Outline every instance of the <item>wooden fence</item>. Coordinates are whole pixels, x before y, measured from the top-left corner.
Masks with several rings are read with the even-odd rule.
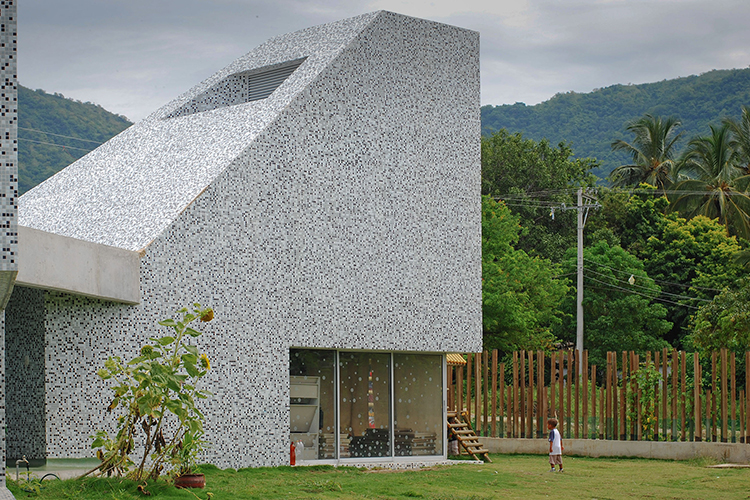
[[[579,439],[701,441],[746,442],[750,427],[750,399],[744,389],[750,387],[750,370],[745,370],[745,381],[737,379],[735,354],[723,350],[710,356],[711,372],[704,375],[698,354],[664,350],[646,354],[644,358],[632,352],[608,353],[606,366],[589,365],[588,351],[562,351],[546,355],[542,352],[520,351],[514,353],[508,367],[498,361],[498,351],[467,354],[465,366],[449,366],[448,407],[454,410],[466,409],[478,433],[484,436],[525,438],[544,438],[547,434],[547,417],[557,417],[560,423],[558,427],[564,437]],[[750,366],[750,351],[745,356],[745,366]]]

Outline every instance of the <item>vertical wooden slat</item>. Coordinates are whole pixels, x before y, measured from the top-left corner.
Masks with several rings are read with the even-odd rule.
[[[745,356],[745,373],[746,377],[745,386],[745,438],[744,442],[747,444],[750,444],[750,351],[746,351]]]
[[[720,406],[720,396],[716,393],[712,393],[711,398],[712,399],[711,404],[711,421],[712,435],[711,441],[715,442],[720,441],[720,428],[721,424],[719,416]]]
[[[518,409],[519,401],[518,396],[519,374],[519,362],[518,353],[517,351],[513,353],[513,400],[512,423],[511,429],[512,431],[512,437],[517,438],[519,434],[517,426],[518,418]]]
[[[527,424],[526,435],[529,439],[534,437],[533,424],[534,393],[534,355],[533,351],[528,351],[527,355],[528,361],[528,377],[527,400],[527,419],[526,417]]]
[[[588,385],[589,381],[588,360],[588,351],[584,350],[582,354],[582,365],[581,369],[583,377],[583,383],[582,387],[583,395],[583,406],[582,410],[583,426],[583,439],[589,439],[588,428],[588,423],[589,409],[588,400],[589,389]]]
[[[604,420],[604,439],[611,439],[612,407],[612,353],[607,351],[607,360],[605,384],[606,396],[605,412],[602,416]]]
[[[727,410],[728,396],[728,353],[726,348],[722,348],[720,353],[721,357],[721,394],[720,398],[721,412],[721,442],[727,442],[728,430],[728,414]]]
[[[642,424],[642,389],[638,388],[636,391],[636,400],[635,404],[636,408],[636,438],[639,442],[642,440],[642,433],[643,429]]]
[[[745,392],[743,388],[739,392],[739,423],[740,435],[739,442],[746,443],[746,433],[745,426],[744,413],[745,403],[744,405],[745,397]]]
[[[654,433],[653,440],[658,442],[659,438],[659,431],[660,419],[659,417],[660,401],[661,400],[658,382],[654,388],[654,397],[653,408],[655,420]],[[654,355],[654,368],[658,373],[660,370],[660,352],[655,350]]]
[[[464,407],[464,366],[462,365],[456,367],[456,393],[457,404],[456,408],[459,412],[463,411]]]
[[[520,383],[518,387],[519,393],[518,395],[521,403],[518,409],[519,423],[518,429],[520,437],[526,437],[526,351],[522,351],[519,353],[520,371],[520,377],[519,381]]]
[[[575,437],[577,440],[580,436],[580,430],[581,424],[579,412],[580,404],[581,380],[581,352],[576,348],[573,360],[573,379],[575,380],[576,388],[576,400],[575,409],[573,412],[573,418],[575,422]]]
[[[594,439],[598,438],[597,412],[596,395],[597,397],[596,378],[596,365],[591,365],[591,394],[592,416],[592,424]]]
[[[569,438],[572,436],[572,407],[571,403],[572,387],[572,383],[575,371],[573,364],[573,351],[567,351],[567,373],[566,378],[567,388],[565,417],[566,423],[566,437]]]
[[[627,352],[622,351],[622,367],[621,369],[622,379],[620,395],[620,425],[619,440],[627,440],[627,393],[628,395],[627,386]]]
[[[543,405],[544,401],[543,397],[545,384],[544,365],[545,358],[543,351],[537,351],[537,437],[542,438],[546,429],[546,413],[544,412],[545,408]]]
[[[474,428],[479,432],[481,431],[481,397],[482,393],[481,378],[481,353],[474,353],[474,369],[475,391],[474,390],[475,398],[474,403],[476,424]]]
[[[507,437],[507,428],[506,421],[507,409],[505,401],[505,363],[500,363],[498,371],[499,371],[499,389],[498,389],[500,405],[499,410],[499,423],[500,427],[499,432],[499,437]]]
[[[489,424],[489,417],[488,413],[489,405],[489,354],[487,350],[484,349],[482,359],[483,366],[482,370],[483,378],[482,382],[483,392],[483,435],[488,436],[490,431]]]
[[[633,375],[638,368],[638,366],[635,360],[635,353],[630,350],[629,357],[629,361],[630,389],[632,395],[631,410],[632,414],[637,415],[637,389],[635,379]],[[637,440],[637,419],[635,417],[630,423],[630,440]]]
[[[717,441],[718,437],[717,427],[718,427],[717,415],[719,412],[716,402],[716,396],[718,385],[716,379],[719,379],[719,368],[716,366],[719,362],[719,354],[715,351],[711,353],[711,397],[709,398],[711,401],[711,441]]]
[[[497,396],[497,383],[498,353],[497,349],[493,349],[492,353],[491,370],[491,388],[492,386],[491,395],[492,406],[491,415],[491,437],[497,437],[497,409],[498,405]]]
[[[515,410],[513,407],[513,386],[510,384],[508,384],[508,390],[507,388],[508,396],[508,406],[507,429],[506,434],[507,432],[508,437],[516,437],[515,433]]]
[[[730,353],[729,358],[730,377],[729,379],[732,385],[732,391],[730,394],[732,401],[732,434],[729,439],[735,444],[737,441],[737,374],[735,363],[734,353]]]
[[[662,422],[664,440],[668,439],[667,427],[668,423],[667,418],[668,396],[668,392],[667,388],[668,384],[668,369],[669,361],[667,348],[664,348],[662,352],[662,398],[661,402]]]
[[[558,410],[559,414],[558,418],[562,423],[566,416],[564,410],[564,372],[563,368],[564,358],[564,354],[562,351],[559,353],[558,376],[559,395],[558,406]]]
[[[542,418],[545,423],[544,429],[546,429],[546,421],[548,417],[548,407],[549,403],[547,393],[546,386],[543,386],[541,391],[542,409]]]
[[[708,423],[706,424],[710,426],[710,432],[709,441],[714,442],[717,440],[717,428],[716,421],[717,423],[716,414],[717,413],[716,406],[716,392],[710,391],[707,397],[707,415]]]
[[[643,432],[643,428],[641,418],[643,414],[642,401],[642,392],[636,380],[633,380],[633,386],[635,391],[636,409],[636,437],[640,442]],[[640,371],[641,367],[641,355],[636,353],[635,358],[635,369]],[[647,354],[646,359],[651,359]]]
[[[693,353],[694,371],[694,393],[693,397],[694,399],[694,425],[695,429],[694,436],[694,441],[702,441],[702,425],[701,418],[702,420],[701,403],[701,388],[702,382],[701,375],[701,371],[699,359],[699,353]]]
[[[715,401],[717,390],[717,380],[718,376],[717,361],[717,352],[713,351],[711,354],[712,367],[711,378],[712,383],[711,388],[711,396],[709,397],[711,404],[711,411],[709,415],[707,412],[707,419],[710,419],[710,441],[712,442],[716,440],[716,406]]]
[[[599,415],[600,413],[599,423],[600,423],[598,431],[599,435],[598,436],[599,439],[605,439],[605,426],[606,422],[605,413],[605,403],[606,399],[605,394],[605,388],[606,387],[602,386],[599,391]]]
[[[617,356],[616,352],[612,352],[612,387],[613,391],[612,400],[612,424],[611,439],[618,439],[618,434],[617,429],[619,424],[618,409],[618,375]]]
[[[671,441],[677,441],[677,401],[678,379],[678,353],[676,349],[673,349],[672,354],[672,374],[671,381],[672,385],[671,398]]]
[[[550,377],[549,408],[549,414],[550,418],[555,417],[556,413],[556,406],[555,395],[557,367],[557,352],[551,353],[550,373]]]
[[[685,351],[681,351],[680,357],[681,369],[681,435],[682,441],[687,441],[686,420],[686,355]]]
[[[472,402],[472,393],[473,355],[470,353],[467,354],[466,377],[466,399],[465,403],[467,414],[468,421],[471,422]]]

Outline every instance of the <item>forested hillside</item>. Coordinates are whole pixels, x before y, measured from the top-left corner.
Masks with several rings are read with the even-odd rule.
[[[546,138],[553,144],[565,141],[571,145],[575,156],[580,158],[596,157],[602,166],[593,172],[603,179],[613,169],[629,160],[624,153],[611,151],[610,144],[617,139],[631,140],[632,136],[624,130],[626,122],[639,118],[646,113],[663,116],[675,116],[681,119],[685,138],[678,145],[677,152],[681,150],[691,137],[708,133],[708,124],[719,124],[723,117],[739,118],[741,105],[750,105],[750,69],[716,70],[699,75],[640,85],[615,85],[586,93],[559,93],[549,100],[534,106],[517,103],[513,105],[483,106],[481,110],[483,135],[505,128],[510,132],[522,132],[524,136],[536,140]]]
[[[126,118],[109,112],[100,106],[69,99],[59,94],[49,94],[41,90],[32,90],[19,85],[18,100],[19,142],[18,146],[19,168],[19,191],[21,195],[25,192],[131,125]]]

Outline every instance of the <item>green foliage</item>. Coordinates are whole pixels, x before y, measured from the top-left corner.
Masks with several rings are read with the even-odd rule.
[[[725,348],[736,353],[740,360],[744,359],[744,352],[750,349],[750,279],[745,278],[738,281],[736,288],[728,289],[715,296],[711,302],[705,305],[696,313],[691,322],[692,331],[688,339],[690,345],[699,351],[705,354]]]
[[[126,363],[118,356],[110,357],[97,373],[103,380],[112,382],[114,395],[108,411],[120,408],[124,411],[118,418],[118,433],[112,440],[105,431],[97,431],[93,438],[92,448],[101,448],[96,453],[103,463],[95,469],[104,474],[126,475],[133,480],[157,479],[167,464],[171,465],[174,475],[188,474],[195,469],[197,456],[206,446],[203,436],[203,416],[196,406],[196,400],[208,397],[210,392],[198,389],[195,384],[211,369],[206,354],[200,354],[197,347],[188,343],[187,339],[199,337],[201,333],[189,326],[196,320],[207,322],[213,318],[213,311],[195,303],[192,310],[185,308],[179,310],[180,320],[166,319],[158,323],[173,330],[175,335],[149,339],[153,342],[142,347],[139,356]],[[145,438],[143,456],[135,470],[130,470],[134,464],[130,457],[141,430]],[[150,470],[145,471],[147,457],[151,459]]]
[[[560,322],[559,304],[567,290],[566,281],[554,278],[559,272],[558,267],[551,264],[548,260],[529,256],[525,251],[514,248],[522,229],[518,222],[518,216],[514,216],[504,204],[496,202],[485,195],[482,199],[482,234],[483,310],[484,344],[486,349],[498,349],[505,353],[518,349],[548,349],[554,340],[551,328]]]
[[[627,417],[630,422],[637,421],[638,415],[638,408],[635,403],[637,398],[640,405],[641,426],[642,436],[644,440],[650,440],[652,436],[656,435],[658,430],[656,426],[658,421],[657,414],[656,400],[659,384],[663,379],[662,375],[652,362],[646,362],[630,375],[629,380],[630,383],[635,383],[638,389],[638,394],[634,393],[632,390],[628,392],[628,413]]]
[[[700,75],[637,85],[614,85],[587,93],[561,93],[542,103],[532,106],[521,103],[497,106],[488,105],[481,107],[482,132],[485,136],[504,128],[513,133],[520,132],[537,141],[547,138],[552,143],[567,141],[575,145],[575,156],[581,158],[597,158],[602,164],[594,173],[601,178],[606,178],[613,169],[629,161],[627,154],[620,151],[612,151],[610,146],[614,139],[627,139],[629,135],[622,125],[649,113],[654,116],[676,116],[682,121],[684,136],[691,137],[702,134],[709,124],[719,124],[726,115],[738,119],[741,106],[750,103],[750,69],[713,70]],[[683,143],[678,143],[676,147],[678,155]]]
[[[664,291],[676,295],[688,296],[698,299],[710,300],[725,287],[730,287],[741,274],[741,269],[732,257],[742,249],[734,236],[727,236],[725,229],[716,221],[702,216],[698,216],[688,221],[680,218],[668,219],[661,235],[654,235],[648,239],[643,258],[645,269],[651,277],[662,282]],[[680,304],[671,307],[667,319],[675,325],[667,338],[676,347],[680,347],[683,339],[687,332],[689,316],[695,312],[699,300],[674,300]]]
[[[747,192],[750,181],[750,176],[740,164],[738,153],[731,145],[734,143],[729,125],[725,124],[718,128],[710,127],[711,135],[704,137],[698,137],[691,140],[681,164],[681,170],[691,173],[691,178],[677,183],[671,193],[672,208],[689,218],[699,215],[718,219],[721,224],[725,225],[727,233],[732,233],[750,240],[750,197]]]
[[[19,195],[53,175],[97,146],[129,127],[131,123],[124,117],[110,113],[98,105],[68,99],[59,94],[48,94],[41,90],[34,91],[19,85],[18,94],[18,130]],[[68,138],[70,137],[85,139],[86,141]],[[66,147],[57,146],[48,144],[59,144]]]
[[[631,157],[631,163],[616,167],[611,173],[612,185],[617,187],[637,185],[641,183],[645,183],[655,186],[662,192],[673,184],[677,177],[675,157],[675,146],[682,134],[676,131],[681,125],[679,120],[675,118],[664,119],[647,114],[642,117],[628,124],[627,130],[635,135],[632,144],[620,139],[613,142],[611,146],[614,151],[623,151]]]
[[[507,204],[520,218],[522,225],[529,230],[519,237],[517,248],[525,250],[529,254],[542,256],[558,263],[565,249],[575,241],[575,214],[571,212],[558,212],[556,219],[550,218],[550,204],[561,205],[575,203],[571,188],[579,186],[594,186],[595,178],[589,173],[597,164],[591,159],[572,159],[572,150],[564,142],[553,148],[546,139],[539,142],[524,138],[521,133],[511,134],[504,130],[482,138],[482,194],[505,199]],[[536,200],[542,195],[547,202],[542,207]]]
[[[584,249],[584,265],[586,269],[584,275],[584,348],[589,350],[590,363],[606,367],[606,352],[631,350],[640,353],[661,349],[668,346],[663,336],[671,329],[671,323],[665,320],[667,309],[652,299],[660,293],[660,288],[648,276],[639,260],[618,246],[612,247],[605,241],[601,241]],[[576,297],[574,293],[569,293],[562,305],[566,315],[562,325],[556,332],[559,338],[575,343],[576,327],[575,323]],[[563,273],[575,273],[577,268],[576,248],[568,251],[566,260],[563,264]],[[629,275],[614,271],[626,269],[633,274],[634,284],[629,283]]]
[[[655,187],[643,184],[638,186],[638,194],[630,194],[619,190],[601,189],[599,193],[599,201],[602,205],[602,209],[592,214],[586,227],[587,231],[586,235],[593,235],[586,240],[586,246],[597,242],[596,231],[603,229],[608,229],[616,236],[619,245],[641,260],[646,256],[647,241],[653,236],[661,237],[668,221],[677,219],[677,215],[667,214],[669,203],[665,197],[658,195]]]

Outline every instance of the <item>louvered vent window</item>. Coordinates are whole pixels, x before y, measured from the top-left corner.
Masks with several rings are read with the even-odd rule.
[[[205,111],[236,105],[267,98],[304,62],[304,58],[267,67],[256,69],[230,75],[214,86],[165,117],[172,118],[189,115]]]

